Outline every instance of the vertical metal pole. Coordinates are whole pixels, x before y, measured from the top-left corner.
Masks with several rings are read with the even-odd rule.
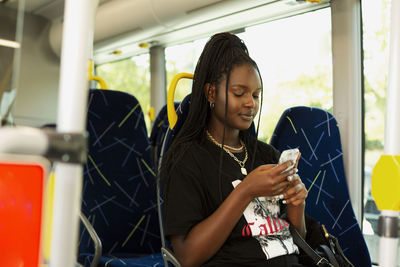
[[[155,107],[153,108],[156,115],[166,103],[166,82],[165,59],[165,48],[161,46],[155,46],[150,48],[150,62],[151,84],[151,107]]]
[[[332,23],[332,37],[333,79],[333,104],[334,108],[333,112],[338,122],[340,131],[342,144],[344,165],[352,206],[355,212],[356,218],[360,225],[362,221],[362,167],[362,109],[361,111],[362,100],[361,31],[362,27],[360,18],[361,14],[361,9],[360,0],[346,0],[344,1],[331,1]]]
[[[61,61],[58,107],[57,131],[62,132],[67,132],[84,133],[86,121],[86,112],[88,89],[88,60],[89,56],[88,46],[91,21],[94,14],[92,11],[94,1],[84,0],[86,1],[74,0],[66,0],[65,4]],[[81,199],[82,177],[83,172],[82,165],[57,162],[55,165],[55,171],[56,177],[54,203],[50,267],[70,267],[75,266],[77,255],[77,250],[79,223],[79,215],[81,207]]]
[[[165,57],[165,48],[161,46],[154,46],[150,48],[150,62],[151,84],[151,105],[154,109],[154,115],[155,117],[166,103],[166,80]],[[157,175],[157,205],[159,216],[160,233],[161,237],[162,248],[166,247],[165,243],[163,223],[162,217],[160,181],[160,177],[161,176]],[[165,266],[169,266],[165,256],[163,254],[164,264]],[[159,168],[156,165],[155,168]]]
[[[95,22],[96,15],[98,3],[99,3],[99,0],[92,0],[92,8],[91,12],[92,12],[90,15],[92,19],[89,23],[89,30],[88,53],[88,57],[90,64],[91,68],[90,66],[89,70],[93,76],[95,74],[94,55],[93,50],[94,42]],[[90,79],[89,84],[89,88],[96,88],[96,81]]]
[[[388,85],[386,95],[385,137],[384,148],[384,154],[391,155],[400,155],[400,125],[398,116],[400,113],[400,48],[400,0],[392,0],[391,7],[390,41],[389,48],[389,60]],[[380,217],[380,221],[387,221],[391,224],[383,224],[380,230],[381,230],[379,243],[379,266],[388,267],[393,267],[397,265],[398,237],[398,223],[399,211],[382,210]],[[394,228],[396,231],[389,231],[390,228]],[[388,235],[384,233],[392,233]]]
[[[379,218],[378,227],[378,234],[380,235],[379,240],[379,266],[384,267],[397,267],[398,239],[398,220],[399,212],[395,211],[387,210],[382,210]]]
[[[400,125],[399,121],[400,107],[400,48],[399,50],[400,42],[400,0],[392,0],[391,13],[390,35],[389,54],[388,85],[386,95],[386,111],[384,153],[392,155],[400,155]]]

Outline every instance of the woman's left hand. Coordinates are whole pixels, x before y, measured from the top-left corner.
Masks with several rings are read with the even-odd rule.
[[[292,180],[283,193],[284,204],[286,202],[287,205],[295,206],[299,206],[303,205],[308,194],[307,189],[306,189],[304,184],[301,180],[299,176],[300,175],[294,174]]]

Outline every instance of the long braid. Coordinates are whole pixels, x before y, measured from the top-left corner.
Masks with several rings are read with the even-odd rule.
[[[260,74],[259,69],[257,65],[254,66],[259,74],[259,75],[261,83],[261,98],[259,110],[258,114],[258,119],[256,131],[256,137],[254,141],[254,149],[252,158],[251,169],[253,169],[255,161],[257,148],[259,129],[261,116],[263,103],[263,90],[264,92],[263,86],[263,82]]]
[[[220,198],[221,202],[223,201],[222,188],[222,174],[223,158],[224,152],[223,148],[225,139],[226,125],[228,113],[228,87],[229,82],[230,74],[231,69],[228,69],[226,77],[226,82],[225,89],[226,87],[225,94],[225,100],[226,98],[225,105],[224,124],[222,142],[222,146],[221,146],[219,167],[218,174],[218,179]]]

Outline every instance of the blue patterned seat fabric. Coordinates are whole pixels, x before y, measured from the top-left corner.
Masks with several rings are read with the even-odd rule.
[[[87,164],[84,168],[84,180],[82,198],[82,211],[88,218],[102,242],[103,249],[101,266],[164,266],[160,252],[161,245],[157,210],[156,191],[156,182],[150,146],[142,110],[138,101],[131,95],[122,92],[90,89],[88,109],[87,129],[89,133],[89,147]],[[93,244],[86,230],[81,228],[79,250],[79,261],[88,267],[94,252]]]
[[[189,111],[190,105],[190,100],[191,94],[188,94],[182,101],[178,106],[176,109],[176,111],[178,118],[176,124],[172,130],[169,127],[169,122],[168,125],[167,130],[163,139],[161,148],[159,161],[161,161],[163,156],[172,143],[173,140],[178,133],[179,131],[182,127],[187,117]]]
[[[154,166],[157,168],[161,151],[162,144],[166,133],[169,127],[169,125],[167,113],[167,105],[165,105],[160,111],[157,116],[155,120],[151,131],[150,138],[150,144],[152,148],[153,152]],[[176,110],[181,102],[175,102],[174,105]]]
[[[308,190],[308,196],[306,202],[306,213],[314,218],[321,224],[325,225],[328,232],[337,237],[345,254],[355,266],[372,266],[369,253],[351,204],[344,171],[342,150],[339,130],[335,118],[328,112],[317,108],[303,107],[293,107],[285,111],[278,122],[271,140],[271,144],[280,151],[291,148],[298,147],[301,153],[301,157],[298,168],[300,177]]]

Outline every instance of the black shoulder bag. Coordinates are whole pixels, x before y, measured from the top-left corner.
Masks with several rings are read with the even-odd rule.
[[[324,225],[320,225],[311,217],[306,215],[306,219],[307,233],[306,240],[303,239],[294,227],[290,224],[290,229],[294,242],[300,249],[299,262],[304,265],[309,266],[336,267],[354,267],[354,265],[347,259],[342,250],[337,239],[326,231]]]

